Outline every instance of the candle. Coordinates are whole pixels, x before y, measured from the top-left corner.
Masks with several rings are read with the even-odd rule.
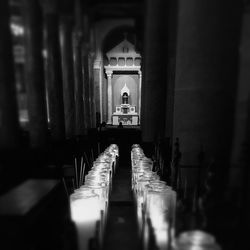
[[[99,199],[98,195],[90,190],[80,190],[70,196],[70,200],[71,218],[74,222],[76,226],[78,238],[78,250],[84,250],[88,249],[89,245],[89,240],[95,235],[95,231],[96,223],[100,218],[100,206]]]
[[[166,223],[164,228],[158,229],[154,229],[156,244],[157,245],[159,250],[163,250],[167,249],[168,246],[170,242],[169,235],[168,230],[169,232],[169,227],[168,223]]]
[[[159,249],[166,249],[170,243],[171,239],[169,238],[173,237],[173,228],[175,217],[175,213],[176,193],[164,181],[160,181],[160,177],[153,171],[153,164],[152,160],[146,157],[139,145],[133,145],[131,152],[132,178],[132,189],[134,194],[137,207],[137,217],[139,228],[139,232],[143,232],[143,243],[145,247],[148,238],[149,228],[153,230],[155,237],[156,244]],[[150,228],[148,224],[148,223],[150,221]]]
[[[182,233],[173,241],[172,245],[172,249],[175,250],[180,250],[184,249],[191,250],[221,250],[221,248],[216,241],[214,236],[206,232],[199,230],[190,230],[192,231],[187,231]]]

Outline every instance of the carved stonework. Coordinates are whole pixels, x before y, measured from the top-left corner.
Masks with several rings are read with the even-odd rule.
[[[122,87],[121,91],[121,95],[122,97],[124,93],[127,93],[129,97],[130,93],[130,91],[127,86],[125,82],[123,89]]]
[[[108,122],[114,125],[118,125],[120,122],[124,125],[139,125],[139,116],[136,110],[140,111],[140,106],[141,78],[141,68],[140,64],[136,63],[139,59],[140,61],[142,56],[135,51],[135,46],[131,43],[125,38],[122,42],[106,53],[108,60],[108,65],[104,66],[107,77],[108,109]],[[124,84],[120,91],[120,103],[115,103],[114,105],[115,111],[112,110],[112,101],[114,97],[112,91],[112,89],[115,84],[112,80],[112,76],[120,71],[127,72],[133,71],[138,72],[138,97],[137,95],[139,107],[131,105],[131,89],[129,89],[126,82]],[[117,62],[117,64],[112,63],[110,66],[111,59]],[[118,63],[122,60],[125,64]],[[136,103],[136,101],[133,102]]]

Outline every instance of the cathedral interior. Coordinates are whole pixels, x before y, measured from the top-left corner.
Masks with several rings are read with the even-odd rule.
[[[0,249],[55,250],[225,250],[247,249],[250,216],[250,0],[242,0],[48,0],[0,0],[0,239]]]

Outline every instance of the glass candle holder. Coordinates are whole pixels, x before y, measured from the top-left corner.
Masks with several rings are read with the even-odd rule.
[[[99,196],[93,192],[89,190],[83,190],[80,192],[74,193],[70,196],[70,200],[71,220],[75,223],[77,231],[78,239],[78,243],[79,249],[88,249],[89,245],[89,240],[94,236],[96,227],[96,223],[100,218],[100,209]]]
[[[175,250],[191,250],[195,249],[200,250],[221,250],[221,248],[216,241],[215,237],[212,235],[206,232],[198,230],[190,230],[192,231],[187,231],[182,233],[173,241],[172,245],[172,249]]]

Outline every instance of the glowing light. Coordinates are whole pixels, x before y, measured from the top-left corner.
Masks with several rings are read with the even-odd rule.
[[[71,218],[75,223],[77,229],[79,250],[86,249],[88,249],[88,243],[91,238],[94,237],[96,225],[96,223],[100,218],[100,204],[98,199],[98,195],[97,195],[90,191],[86,190],[84,191],[82,190],[81,192],[72,194],[70,198]]]
[[[91,194],[87,196],[83,195],[85,194],[78,193],[80,194],[72,194],[70,198],[71,198],[70,202],[71,210],[71,217],[73,221],[77,223],[92,220],[98,220],[99,216],[100,207],[99,206],[99,199],[98,195],[97,195],[92,192],[91,193]]]
[[[100,221],[100,234],[103,234],[106,223],[107,218],[108,202],[109,195],[112,179],[113,164],[115,164],[116,157],[118,154],[118,148],[116,144],[112,144],[101,154],[99,156],[94,163],[91,169],[85,177],[85,182],[82,186],[75,190],[73,194],[70,197],[71,218],[73,222],[74,221],[77,229],[79,250],[83,250],[88,249],[88,245],[90,238],[95,236],[97,221]],[[101,214],[105,215],[102,218]],[[99,237],[102,238],[102,235]]]
[[[163,250],[168,248],[167,247],[169,243],[169,233],[168,235],[169,225],[167,224],[165,224],[165,228],[161,229],[155,229],[155,237],[156,243],[158,247],[159,250]]]
[[[176,194],[171,187],[166,185],[166,182],[160,181],[160,177],[153,170],[153,164],[152,160],[146,157],[138,144],[132,146],[131,154],[132,176],[132,188],[137,206],[137,216],[139,228],[139,233],[143,231],[143,243],[145,247],[148,242],[149,227],[148,223],[150,221],[155,237],[157,248],[161,250],[167,249],[173,235],[173,227],[175,219],[175,214]]]
[[[42,50],[42,55],[45,59],[48,58],[48,51],[45,49]]]
[[[22,36],[24,33],[24,27],[20,25],[13,23],[11,23],[10,26],[12,34],[16,36]]]
[[[173,249],[181,249],[185,247],[185,249],[189,249],[196,250],[206,249],[221,250],[220,246],[217,243],[214,236],[206,232],[198,230],[190,230],[192,231],[187,231],[182,233],[174,240],[172,245]]]

